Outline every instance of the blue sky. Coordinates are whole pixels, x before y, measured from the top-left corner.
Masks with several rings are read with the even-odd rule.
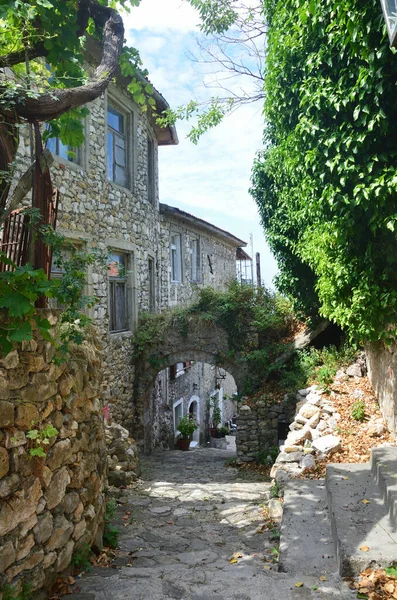
[[[265,242],[256,207],[248,192],[250,184],[250,175],[255,153],[261,146],[263,126],[262,107],[259,103],[244,106],[226,118],[221,125],[204,135],[196,147],[186,137],[190,124],[179,122],[177,128],[180,142],[178,146],[160,148],[160,201],[175,206],[213,223],[249,243],[249,233],[253,233],[254,251],[261,253],[262,278],[269,287],[278,268]],[[201,35],[197,26],[199,19],[194,9],[182,0],[142,0],[139,8],[132,9],[130,15],[125,18],[127,41],[139,49],[145,66],[149,71],[149,78],[173,108],[188,102],[193,98],[201,101],[219,93],[215,90],[210,90],[203,85],[203,77],[208,81],[213,75],[189,59],[188,53],[198,54],[196,37]],[[230,84],[236,86],[250,84],[236,81]]]

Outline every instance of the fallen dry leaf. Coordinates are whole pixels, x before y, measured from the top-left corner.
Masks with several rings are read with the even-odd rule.
[[[364,498],[365,499],[361,500],[361,503],[365,505],[369,504],[370,502],[370,501]]]
[[[319,580],[322,581],[327,581],[327,577],[322,575],[322,576],[319,577]]]
[[[364,552],[368,552],[370,550],[369,546],[364,545],[359,548],[359,549]]]
[[[297,582],[295,585],[295,587],[299,587],[297,588],[303,587],[304,583],[303,585],[303,582]]]

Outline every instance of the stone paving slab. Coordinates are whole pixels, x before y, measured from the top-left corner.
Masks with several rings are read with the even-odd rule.
[[[339,568],[342,576],[355,576],[368,567],[383,568],[397,562],[397,535],[391,522],[388,508],[384,502],[382,491],[376,482],[372,472],[367,464],[334,464],[327,466],[327,474],[326,481],[329,505],[331,509],[331,521],[337,552]]]
[[[258,474],[225,467],[225,460],[235,457],[234,453],[216,449],[195,449],[188,452],[169,451],[143,458],[142,481],[125,491],[116,522],[120,529],[119,543],[120,551],[113,568],[95,570],[82,576],[77,582],[73,600],[217,600],[266,600],[347,599],[352,597],[338,577],[324,583],[310,573],[303,553],[301,570],[291,574],[277,573],[277,565],[271,562],[272,533],[261,528],[264,523],[263,507],[269,500],[270,481],[258,480]],[[234,552],[241,554],[236,563],[230,564]],[[131,513],[127,520],[123,519],[127,511]],[[302,587],[294,587],[298,581],[303,583]]]
[[[302,569],[302,556],[305,556],[305,570],[307,574],[328,577],[336,572],[336,556],[332,536],[324,481],[294,480],[288,483],[284,491],[284,511],[281,531],[280,548],[280,570],[287,573],[300,573]]]

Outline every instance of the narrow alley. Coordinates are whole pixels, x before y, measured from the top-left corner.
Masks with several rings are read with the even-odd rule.
[[[274,530],[262,529],[265,520],[263,510],[270,497],[270,482],[258,481],[258,475],[224,465],[235,457],[234,452],[207,448],[192,450],[188,452],[172,451],[157,453],[143,459],[143,479],[133,488],[121,491],[115,523],[120,530],[118,555],[111,568],[96,568],[76,581],[74,593],[67,600],[157,600],[169,598],[183,600],[270,600],[294,598],[343,598],[352,597],[342,588],[338,577],[321,589],[313,584],[319,581],[305,575],[304,557],[302,557],[302,574],[299,578],[303,585],[296,587],[297,577],[277,572],[277,565],[272,563],[278,543]]]

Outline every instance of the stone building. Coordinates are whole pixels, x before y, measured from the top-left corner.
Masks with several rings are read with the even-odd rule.
[[[132,400],[134,377],[132,362],[132,339],[141,311],[158,311],[190,303],[201,286],[212,286],[222,290],[235,275],[237,249],[246,243],[225,231],[178,209],[159,203],[158,147],[179,143],[174,127],[159,127],[152,118],[138,108],[125,89],[125,80],[120,77],[103,96],[91,103],[85,125],[86,141],[71,157],[72,148],[65,147],[57,138],[49,140],[47,146],[56,158],[51,169],[53,182],[60,192],[60,203],[58,215],[58,231],[78,247],[101,250],[108,257],[107,264],[96,263],[90,267],[87,276],[87,292],[97,297],[98,301],[90,314],[100,333],[103,345],[102,395],[115,420],[131,429],[134,419]],[[205,396],[217,389],[217,372],[215,367],[196,364],[176,370],[174,378],[169,369],[159,375],[153,394],[153,445],[168,446],[174,442],[174,420],[179,418],[180,411],[174,404],[183,398],[183,412],[189,410],[194,396],[196,414],[200,417],[201,435],[205,425]],[[28,137],[21,136],[17,177],[27,169],[30,156]],[[158,113],[169,106],[159,92],[154,93]],[[54,266],[53,277],[63,276]],[[225,408],[225,421],[233,408]],[[231,383],[227,383],[230,394],[234,391]]]

